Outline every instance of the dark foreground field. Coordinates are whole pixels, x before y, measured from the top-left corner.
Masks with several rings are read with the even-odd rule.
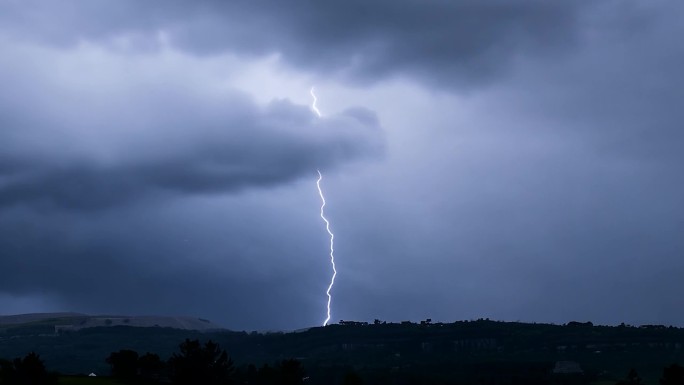
[[[124,383],[120,382],[115,379],[108,377],[95,377],[73,376],[60,376],[59,379],[59,385],[124,385]]]

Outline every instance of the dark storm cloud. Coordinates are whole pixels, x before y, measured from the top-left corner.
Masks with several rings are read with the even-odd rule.
[[[341,115],[324,124],[319,124],[316,128],[328,132],[317,137],[309,138],[292,131],[283,133],[280,129],[300,129],[312,124],[311,119],[296,119],[290,127],[273,127],[267,124],[261,126],[260,117],[254,116],[252,122],[236,122],[228,120],[217,122],[233,132],[229,135],[216,135],[205,142],[189,143],[187,148],[127,163],[126,157],[140,154],[122,154],[122,159],[100,164],[99,160],[86,157],[60,160],[58,166],[48,160],[12,167],[13,160],[7,161],[0,190],[0,206],[37,201],[73,208],[97,208],[123,203],[155,192],[186,193],[210,193],[235,191],[246,187],[270,186],[291,181],[304,175],[308,175],[318,167],[331,169],[344,162],[369,155],[376,156],[381,153],[382,145],[377,139],[377,126],[365,126],[350,115]],[[243,125],[238,129],[245,132],[235,132],[235,125]],[[158,141],[165,141],[162,132]],[[25,153],[28,158],[37,154]]]
[[[86,64],[79,64],[79,51],[68,55],[72,67],[42,66],[26,69],[12,63],[0,63],[4,88],[0,92],[0,113],[2,149],[0,155],[0,206],[37,203],[75,208],[93,208],[106,207],[158,194],[232,192],[248,187],[269,186],[290,182],[319,168],[332,169],[343,163],[368,156],[375,157],[382,153],[382,136],[377,119],[371,111],[357,108],[318,120],[307,106],[296,105],[286,100],[276,100],[261,109],[244,94],[227,91],[217,95],[204,94],[188,81],[157,80],[134,74],[127,75],[108,68],[90,69],[95,75],[80,75]],[[12,62],[47,60],[49,55],[19,53],[9,50],[25,57],[14,58]],[[106,84],[97,84],[99,78],[107,78]],[[107,66],[106,61],[93,64]]]
[[[109,42],[122,35],[127,36],[141,49],[154,48],[158,36],[166,36],[171,44],[184,50],[202,55],[232,52],[258,56],[274,54],[293,67],[357,82],[373,82],[396,75],[408,75],[431,84],[450,87],[480,84],[505,73],[517,57],[563,52],[575,42],[583,15],[600,3],[584,1],[452,1],[432,0],[315,2],[311,1],[162,1],[140,3],[128,1],[87,3],[73,0],[64,2],[35,1],[32,5],[15,3],[5,4],[0,10],[4,23],[19,36],[66,46],[85,40]]]

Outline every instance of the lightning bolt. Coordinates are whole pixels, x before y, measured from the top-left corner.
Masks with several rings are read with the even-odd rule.
[[[334,254],[334,235],[330,229],[330,223],[326,218],[324,214],[324,208],[326,204],[323,192],[321,188],[320,183],[323,178],[321,172],[317,170],[319,177],[316,183],[318,190],[322,203],[320,210],[320,216],[326,224],[326,229],[330,237],[330,260],[333,272],[330,282],[326,292],[328,298],[327,305],[327,318],[323,321],[323,326],[326,326],[329,321],[331,317],[331,302],[332,300],[331,291],[333,287],[335,279],[337,273],[335,265]]]
[[[317,98],[314,92],[314,87],[311,87],[310,92],[311,95],[313,99],[311,110],[319,117],[323,116],[322,115],[320,111],[318,109],[316,105],[317,101]]]
[[[316,184],[322,204],[320,208],[320,217],[325,223],[327,231],[330,237],[330,260],[333,272],[329,285],[326,292],[328,298],[327,303],[327,316],[322,325],[326,326],[330,320],[331,316],[331,305],[332,297],[331,292],[337,274],[334,257],[334,235],[330,229],[330,223],[324,214],[324,207],[326,206],[326,202],[324,196],[320,183],[323,177],[319,169],[317,171],[319,176],[316,182]],[[314,91],[314,87],[311,87],[310,92],[313,99],[311,110],[320,118],[322,115],[316,106],[317,98]]]

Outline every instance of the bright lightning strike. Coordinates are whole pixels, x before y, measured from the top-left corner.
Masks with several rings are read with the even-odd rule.
[[[310,93],[313,98],[313,102],[311,108],[312,111],[319,117],[323,116],[322,115],[320,111],[318,109],[316,105],[317,101],[317,98],[314,92],[314,87],[311,87],[310,92]]]
[[[320,216],[326,224],[326,229],[330,237],[330,260],[333,272],[329,285],[326,292],[328,298],[327,305],[327,318],[323,321],[323,326],[326,326],[330,320],[331,316],[331,304],[332,298],[331,291],[333,287],[337,272],[336,269],[334,257],[334,235],[330,229],[330,223],[324,215],[324,208],[326,204],[323,192],[321,188],[320,183],[323,177],[319,169],[317,170],[319,177],[316,183],[319,194],[322,204],[320,210]],[[311,110],[320,118],[322,115],[316,106],[317,98],[314,92],[314,87],[311,87],[310,92],[313,99]]]
[[[316,183],[318,190],[322,203],[320,210],[320,216],[326,224],[326,229],[330,237],[330,259],[332,267],[333,273],[330,283],[327,289],[326,293],[328,297],[327,306],[327,318],[323,321],[323,326],[326,326],[329,321],[331,317],[331,299],[332,301],[331,291],[333,287],[335,279],[337,273],[335,265],[334,254],[334,235],[330,229],[330,223],[326,218],[324,214],[324,208],[326,203],[320,184],[322,177],[321,171],[317,170],[319,177]]]

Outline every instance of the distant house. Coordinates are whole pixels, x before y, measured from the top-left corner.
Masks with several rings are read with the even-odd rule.
[[[580,366],[577,362],[571,361],[557,361],[552,371],[553,374],[582,374],[584,373]]]
[[[644,329],[659,330],[667,329],[667,327],[663,325],[643,325],[639,326],[640,329]]]
[[[340,320],[339,323],[339,325],[352,326],[367,326],[368,324],[368,322],[349,321]]]

